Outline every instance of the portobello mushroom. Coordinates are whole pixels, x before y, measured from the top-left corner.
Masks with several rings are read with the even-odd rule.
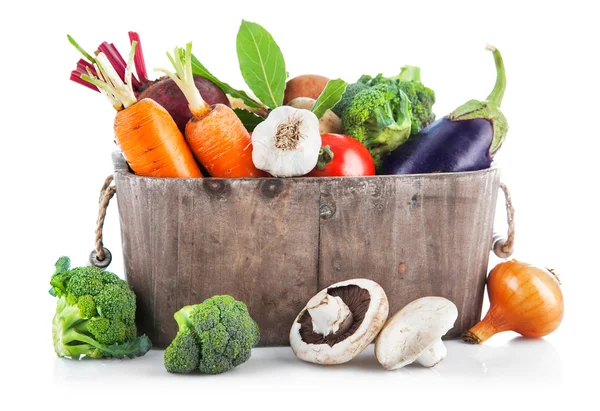
[[[341,364],[349,361],[365,349],[376,337],[386,321],[389,310],[388,300],[384,291],[378,284],[371,280],[365,279],[355,279],[336,283],[321,291],[309,300],[305,308],[299,313],[290,330],[290,346],[297,357],[305,361],[320,364]]]

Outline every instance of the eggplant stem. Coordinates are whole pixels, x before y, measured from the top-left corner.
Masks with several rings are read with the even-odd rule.
[[[498,107],[500,107],[504,94],[506,86],[506,80],[505,69],[502,57],[498,49],[488,44],[485,49],[492,52],[494,57],[497,73],[496,82],[492,91],[487,98],[487,102],[492,104]]]

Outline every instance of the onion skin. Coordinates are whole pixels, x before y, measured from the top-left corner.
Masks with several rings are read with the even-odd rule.
[[[562,321],[564,310],[563,295],[556,277],[548,270],[518,261],[513,259],[499,264],[491,271],[487,281],[488,293],[490,301],[490,308],[483,320],[462,335],[462,339],[466,342],[474,344],[480,344],[495,334],[504,331],[514,331],[526,337],[533,338],[540,338],[556,330]]]

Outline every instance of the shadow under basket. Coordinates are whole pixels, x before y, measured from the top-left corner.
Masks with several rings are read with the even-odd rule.
[[[425,296],[443,296],[458,306],[458,319],[446,338],[456,338],[480,320],[489,256],[493,241],[493,224],[500,181],[500,169],[494,167],[476,172],[368,177],[229,179],[169,179],[136,176],[131,172],[120,153],[113,156],[126,279],[137,295],[137,319],[139,331],[148,335],[156,347],[165,348],[179,329],[172,315],[183,306],[198,303],[214,295],[228,294],[245,303],[260,329],[262,346],[289,345],[289,332],[294,319],[312,296],[333,283],[354,278],[366,278],[378,282],[387,294],[391,315],[413,300]]]

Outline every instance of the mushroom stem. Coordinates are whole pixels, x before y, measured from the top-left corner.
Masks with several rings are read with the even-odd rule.
[[[319,293],[308,302],[307,307],[309,313],[312,319],[313,332],[320,334],[326,337],[331,334],[336,334],[341,329],[345,329],[349,328],[353,320],[352,314],[350,310],[340,297],[335,297],[325,293],[323,294]]]
[[[415,360],[419,363],[425,367],[432,367],[436,365],[440,362],[445,358],[447,354],[447,350],[444,344],[441,339],[438,339]]]

